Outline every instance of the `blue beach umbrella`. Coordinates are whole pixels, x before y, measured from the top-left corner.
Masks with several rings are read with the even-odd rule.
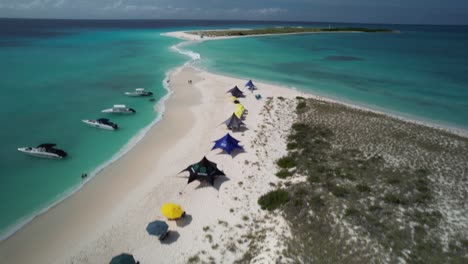
[[[152,222],[147,225],[146,230],[148,233],[148,234],[156,236],[160,239],[158,240],[163,240],[168,234],[168,229],[169,227],[167,223],[163,221],[157,220]]]
[[[123,253],[119,255],[112,258],[112,259],[110,262],[110,264],[137,264],[137,263],[134,258],[133,255],[127,253]]]
[[[219,148],[223,149],[223,150],[229,154],[230,154],[236,149],[244,149],[238,144],[240,141],[234,138],[228,133],[226,135],[219,139],[215,141],[215,145],[213,146],[212,150]]]

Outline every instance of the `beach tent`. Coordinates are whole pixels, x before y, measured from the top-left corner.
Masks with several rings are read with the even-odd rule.
[[[236,149],[244,149],[240,146],[239,145],[239,140],[238,140],[234,138],[228,133],[226,135],[219,139],[215,141],[215,144],[211,150],[213,150],[219,148],[223,149],[223,150],[229,154],[230,154]]]
[[[234,113],[239,119],[241,119],[245,111],[245,107],[241,104],[240,103],[235,105],[237,105],[236,111],[235,109]]]
[[[214,185],[214,180],[216,176],[226,176],[223,172],[218,169],[216,163],[210,161],[204,157],[203,158],[200,162],[193,164],[189,166],[181,172],[186,171],[188,171],[190,174],[188,182],[189,183],[195,180],[200,180],[200,181],[204,180],[209,182],[212,185]]]
[[[237,108],[239,108],[243,110],[245,110],[245,108],[240,102],[236,104]]]
[[[241,119],[237,117],[235,113],[233,113],[232,116],[225,121],[223,122],[226,124],[227,128],[233,130],[237,130],[241,128],[242,126],[246,126],[245,125],[241,120]]]
[[[161,209],[162,214],[170,220],[181,218],[185,213],[181,206],[177,204],[171,203],[167,203],[162,206]]]
[[[240,119],[242,118],[244,111],[243,109],[238,108],[234,111],[234,115]]]
[[[119,255],[112,258],[112,259],[110,262],[110,264],[137,264],[137,263],[134,258],[133,255],[125,253],[123,253]]]
[[[255,91],[256,87],[250,79],[245,85],[245,87],[246,87],[251,91],[253,92],[254,89]]]
[[[227,93],[231,93],[232,96],[237,97],[243,97],[245,96],[241,90],[236,86],[235,87],[227,91]]]
[[[168,233],[169,225],[164,221],[157,220],[152,222],[147,225],[146,230],[148,233],[148,234],[156,236],[160,239],[158,240],[163,240],[167,237]]]

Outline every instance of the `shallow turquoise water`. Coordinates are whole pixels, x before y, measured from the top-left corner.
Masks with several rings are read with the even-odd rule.
[[[437,124],[468,129],[468,27],[434,27],[394,26],[400,29],[402,33],[390,34],[364,34],[358,33],[289,35],[285,36],[269,36],[210,41],[191,45],[186,48],[201,54],[200,66],[215,72],[294,87],[317,94],[343,100],[365,106]]]
[[[142,87],[155,93],[155,99],[159,100],[167,93],[163,86],[166,71],[182,64],[187,58],[181,55],[169,52],[169,47],[179,40],[160,36],[160,30],[82,30],[54,38],[26,39],[26,46],[4,46],[0,51],[0,68],[2,75],[0,82],[2,93],[0,118],[4,123],[0,132],[2,143],[0,150],[1,183],[0,188],[0,234],[19,222],[20,217],[24,220],[62,196],[82,182],[81,173],[91,173],[99,165],[108,160],[142,129],[156,119],[159,114],[153,110],[155,102],[150,102],[148,98],[133,98],[125,96],[123,92]],[[70,157],[61,161],[40,159],[27,156],[16,151],[17,146],[33,146],[47,142],[57,143],[59,148],[66,150]],[[107,116],[121,127],[117,132],[94,129],[82,123],[81,119],[94,119]],[[136,115],[126,116],[105,115],[99,111],[118,103],[125,104],[137,110]]]

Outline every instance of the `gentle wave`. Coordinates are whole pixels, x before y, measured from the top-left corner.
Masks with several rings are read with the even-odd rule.
[[[193,60],[191,61],[199,60],[201,59],[201,55],[198,53],[194,52],[190,50],[180,49],[184,46],[192,43],[192,41],[186,41],[182,42],[173,46],[171,46],[171,50],[175,51],[181,54],[188,56]]]

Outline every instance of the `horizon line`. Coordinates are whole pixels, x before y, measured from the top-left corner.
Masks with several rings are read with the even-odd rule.
[[[10,17],[0,17],[0,20],[60,20],[77,21],[81,20],[92,21],[205,21],[242,22],[271,22],[294,23],[330,23],[337,24],[341,23],[344,24],[363,24],[386,25],[403,25],[426,26],[468,26],[468,24],[434,24],[426,23],[428,24],[420,23],[400,23],[394,22],[390,23],[374,22],[355,22],[333,21],[313,21],[291,20],[250,20],[228,19],[193,19],[185,18],[187,19],[161,18],[32,18]]]

